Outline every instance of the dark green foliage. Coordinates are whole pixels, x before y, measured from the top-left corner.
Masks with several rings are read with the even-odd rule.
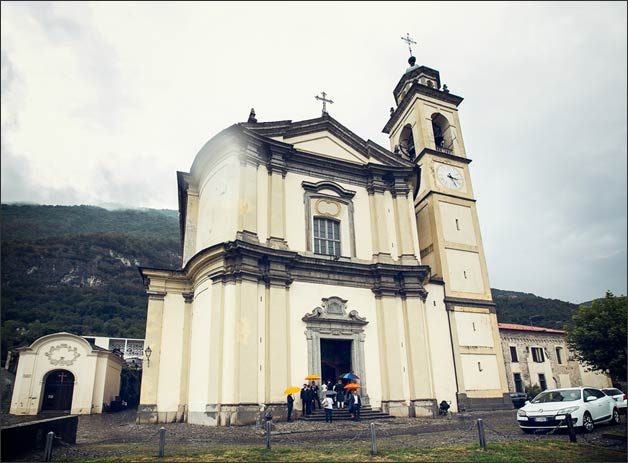
[[[564,324],[571,319],[578,309],[578,305],[555,299],[547,299],[528,293],[492,289],[493,299],[496,305],[496,311],[499,322],[539,326],[558,329],[563,329]]]
[[[120,399],[126,401],[129,408],[135,407],[139,404],[142,372],[142,370],[133,369],[126,366],[121,370]]]
[[[592,301],[591,305],[582,305],[567,326],[567,344],[579,360],[596,370],[608,371],[611,377],[615,383],[626,381],[627,343],[628,301],[625,296],[615,297],[609,290],[605,298]]]
[[[113,211],[87,206],[16,206],[2,205],[2,295],[2,362],[8,350],[27,344],[46,334],[61,331],[82,335],[96,335],[120,337],[143,338],[145,333],[146,295],[137,266],[176,268],[180,267],[178,217],[176,211]]]

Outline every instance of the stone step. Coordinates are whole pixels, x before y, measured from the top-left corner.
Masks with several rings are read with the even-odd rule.
[[[377,409],[373,409],[369,406],[361,407],[360,416],[360,420],[367,420],[388,419],[395,418]],[[302,416],[298,419],[305,421],[325,421],[325,415],[324,410],[318,409],[313,411],[311,415]],[[332,417],[333,420],[341,420],[339,421],[352,420],[351,415],[347,408],[342,409],[334,409]]]

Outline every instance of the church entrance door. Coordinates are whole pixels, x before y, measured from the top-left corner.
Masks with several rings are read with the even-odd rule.
[[[74,375],[70,372],[66,370],[56,370],[49,373],[46,378],[44,389],[44,394],[41,411],[70,412],[72,403],[73,392],[75,380]]]
[[[320,339],[321,365],[321,378],[323,382],[331,381],[333,385],[341,375],[352,371],[352,364],[351,360],[352,350],[352,340]]]

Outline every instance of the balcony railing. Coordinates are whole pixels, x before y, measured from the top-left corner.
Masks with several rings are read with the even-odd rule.
[[[454,154],[453,149],[447,148],[443,146],[436,146],[436,151],[442,152],[448,154]]]

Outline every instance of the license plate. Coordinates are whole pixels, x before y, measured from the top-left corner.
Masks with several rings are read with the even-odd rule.
[[[547,420],[547,418],[545,417],[540,417],[536,418],[536,421],[539,422],[546,422]]]

